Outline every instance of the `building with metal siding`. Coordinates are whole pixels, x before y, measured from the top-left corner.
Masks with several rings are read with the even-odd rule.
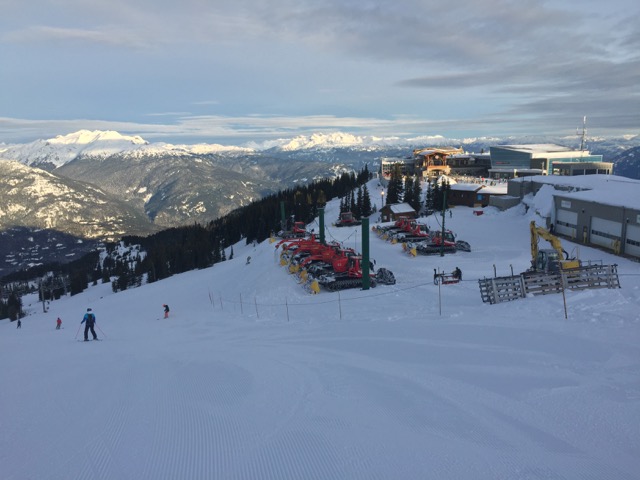
[[[545,185],[552,185],[556,191],[553,195],[553,207],[546,226],[553,224],[555,233],[579,243],[609,250],[613,253],[640,259],[640,181],[627,178],[608,175],[588,175],[586,176],[541,176],[513,179],[508,183],[508,195],[522,199],[529,194],[535,194]]]
[[[573,175],[578,174],[603,173],[608,174],[612,173],[612,164],[602,163],[602,155],[592,155],[586,150],[572,150],[566,147],[550,144],[533,144],[529,145],[514,145],[490,146],[491,167],[490,176],[502,179],[506,175],[514,177],[540,174],[544,175],[563,174]],[[567,164],[580,164],[583,166],[576,168],[566,168]]]

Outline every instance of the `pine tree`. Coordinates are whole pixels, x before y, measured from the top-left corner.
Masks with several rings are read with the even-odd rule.
[[[363,194],[363,192],[362,187],[359,187],[357,191],[357,196],[354,214],[355,218],[360,219],[362,218]]]
[[[372,211],[372,207],[371,200],[368,189],[366,183],[363,187],[362,203],[362,207],[361,211],[362,217],[366,217],[370,216],[373,212]]]
[[[443,184],[442,191],[443,198],[443,202],[442,209],[448,209],[449,207],[449,200],[451,192],[451,187],[450,183],[447,179]],[[446,191],[446,195],[445,197],[445,193]]]
[[[413,188],[414,180],[412,176],[406,176],[404,180],[404,192],[403,201],[411,206],[413,202],[413,198],[412,196],[414,192]]]
[[[433,209],[437,211],[441,210],[442,208],[442,194],[441,190],[440,185],[437,181],[434,182],[433,191]]]
[[[7,311],[10,321],[14,321],[22,317],[22,301],[20,297],[16,294],[12,292],[9,296],[7,303]]]
[[[410,204],[418,214],[421,212],[422,203],[421,198],[422,190],[420,176],[418,175],[414,178],[413,187],[413,191],[411,196],[413,201]]]
[[[386,204],[395,204],[400,203],[403,197],[403,185],[401,168],[400,164],[395,164],[391,173],[391,176],[388,184]]]

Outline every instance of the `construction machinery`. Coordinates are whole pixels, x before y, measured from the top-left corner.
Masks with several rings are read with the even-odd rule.
[[[573,258],[569,258],[569,254],[563,249],[560,239],[541,226],[537,226],[534,221],[530,221],[531,243],[531,261],[532,265],[529,271],[538,272],[555,272],[562,270],[573,269],[581,267],[581,263],[579,259]],[[553,248],[549,249],[538,249],[539,238],[541,238],[548,241]]]
[[[354,249],[343,247],[339,242],[332,242],[328,244],[321,244],[314,235],[308,238],[283,239],[275,246],[276,250],[281,246],[280,262],[281,266],[287,266],[290,273],[297,274],[308,289],[315,293],[319,292],[321,286],[330,291],[361,287],[363,274],[361,264],[362,258]],[[374,288],[377,284],[394,285],[396,281],[392,272],[384,268],[380,268],[374,273],[375,260],[369,264],[370,284]]]
[[[433,255],[443,253],[456,253],[458,246],[454,234],[449,230],[444,231],[444,239],[441,231],[436,231],[427,239],[423,241],[407,243],[406,249],[412,256],[421,255]]]
[[[341,212],[339,217],[337,221],[335,222],[334,226],[338,227],[351,226],[357,226],[362,224],[362,222],[356,219],[352,212],[348,211],[346,212]]]
[[[292,221],[290,218],[283,227],[283,229],[278,232],[277,236],[284,239],[295,238],[301,238],[307,236],[308,234],[305,223],[301,221]]]
[[[322,274],[317,278],[318,283],[329,291],[335,291],[352,288],[358,288],[362,286],[362,279],[363,273],[361,265],[362,257],[358,255],[351,255],[339,260],[334,258],[333,265],[333,271]],[[370,284],[372,288],[379,284],[393,285],[396,283],[395,278],[392,272],[381,267],[376,273],[370,273]],[[373,265],[370,265],[370,271],[373,272]]]
[[[407,220],[402,226],[400,231],[396,232],[392,238],[399,242],[418,242],[430,239],[430,231],[427,225],[421,224],[414,220]]]

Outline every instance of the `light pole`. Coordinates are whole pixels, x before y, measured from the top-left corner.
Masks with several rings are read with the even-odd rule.
[[[384,204],[384,195],[385,193],[383,189],[381,192],[381,209],[383,208]]]

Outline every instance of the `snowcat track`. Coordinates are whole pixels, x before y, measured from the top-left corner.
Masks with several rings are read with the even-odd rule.
[[[446,254],[456,253],[457,250],[456,247],[446,246],[443,248],[439,246],[419,246],[415,248],[418,255],[431,255],[440,254],[442,250]]]
[[[331,282],[324,284],[320,284],[323,286],[329,291],[333,292],[341,290],[349,289],[354,288],[362,288],[362,278],[359,279],[343,279],[335,280]],[[375,289],[376,283],[375,279],[371,279],[370,286]]]
[[[391,271],[384,268],[380,268],[376,274],[376,281],[381,284],[388,285],[395,285],[396,282],[395,277]]]

